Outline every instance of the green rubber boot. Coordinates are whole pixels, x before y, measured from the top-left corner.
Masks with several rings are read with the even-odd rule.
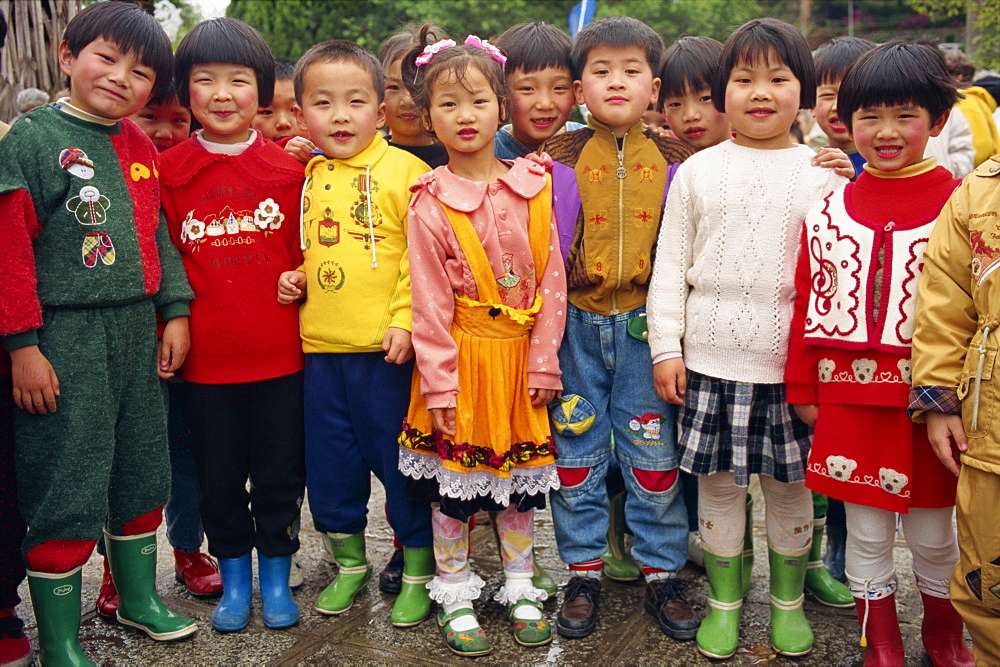
[[[431,601],[426,584],[432,580],[436,572],[436,563],[432,547],[414,548],[403,547],[404,561],[401,590],[396,599],[391,614],[391,624],[397,627],[411,627],[420,624],[431,615]]]
[[[742,548],[729,555],[717,555],[703,545],[705,567],[709,582],[707,600],[709,606],[708,613],[697,630],[696,639],[699,651],[705,656],[715,659],[726,659],[734,655],[738,647],[740,612],[743,603],[742,586]]]
[[[846,585],[834,579],[826,569],[822,557],[822,542],[826,521],[826,516],[814,517],[814,531],[805,580],[805,590],[814,596],[818,602],[829,607],[840,608],[851,608],[855,606],[855,601]]]
[[[741,585],[742,597],[746,596],[749,590],[751,583],[751,579],[754,562],[753,531],[753,495],[747,492],[745,510],[746,515],[744,541],[741,569],[742,575]]]
[[[344,613],[352,607],[356,595],[361,592],[372,574],[366,559],[365,537],[363,533],[351,535],[328,532],[327,537],[331,546],[334,559],[338,566],[338,572],[333,582],[318,596],[315,609],[323,615],[336,615]]]
[[[624,541],[625,533],[625,491],[610,498],[609,526],[607,533],[608,550],[600,557],[604,564],[604,576],[615,581],[626,582],[638,581],[641,577],[641,570],[626,550]]]
[[[773,648],[780,654],[793,657],[805,655],[812,650],[814,637],[803,610],[803,592],[809,552],[808,548],[784,554],[775,551],[773,545],[769,544],[770,586],[771,630],[771,640]]]
[[[172,611],[163,604],[156,590],[157,541],[155,532],[131,536],[113,536],[104,532],[108,560],[113,580],[119,595],[117,618],[120,623],[140,630],[156,641],[173,641],[187,637],[197,632],[198,627],[192,619]]]
[[[30,571],[27,574],[30,596],[37,624],[39,649],[38,663],[47,667],[64,667],[95,666],[84,654],[79,641],[81,610],[81,568],[77,567],[69,573],[53,574]]]

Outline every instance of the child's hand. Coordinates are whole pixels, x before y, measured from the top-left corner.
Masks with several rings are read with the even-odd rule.
[[[643,129],[648,130],[653,134],[666,139],[677,139],[672,130],[660,126],[644,124]]]
[[[162,340],[158,346],[158,374],[161,379],[170,379],[183,364],[190,349],[189,317],[174,317],[166,323]]]
[[[531,399],[531,405],[534,407],[542,407],[547,405],[553,400],[561,395],[561,391],[550,389],[529,388],[528,392]]]
[[[314,156],[309,153],[318,149],[310,139],[299,136],[294,136],[285,145],[284,150],[290,155],[304,164],[309,162]]]
[[[14,350],[10,352],[13,387],[13,399],[16,406],[32,414],[46,414],[56,411],[56,397],[60,395],[60,387],[58,379],[50,363],[36,344]]]
[[[287,305],[305,296],[306,284],[306,276],[304,272],[300,271],[287,271],[280,274],[279,278],[277,299],[280,304]]]
[[[791,406],[798,418],[811,428],[814,428],[818,417],[818,405],[812,404],[796,404]]]
[[[456,433],[456,412],[455,408],[431,408],[429,411],[432,417],[433,428],[445,435],[454,436]]]
[[[666,402],[677,405],[683,405],[686,391],[686,370],[682,356],[655,363],[653,368],[654,380],[654,386],[659,397]]]
[[[928,438],[935,453],[943,465],[950,471],[958,477],[961,464],[958,453],[968,451],[968,444],[961,416],[932,411],[926,413],[926,421]]]
[[[812,159],[812,165],[824,168],[831,168],[839,175],[852,179],[856,176],[854,167],[846,153],[840,149],[829,147],[822,147]]]
[[[387,330],[383,340],[382,349],[386,352],[385,361],[389,363],[399,364],[403,364],[410,360],[413,356],[413,349],[411,341],[411,332],[395,327],[389,327]]]

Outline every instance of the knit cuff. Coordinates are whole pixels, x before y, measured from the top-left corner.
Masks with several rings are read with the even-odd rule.
[[[176,317],[190,317],[190,308],[188,303],[184,301],[161,305],[158,311],[164,321],[167,322]]]
[[[38,338],[37,329],[33,329],[24,332],[3,336],[3,346],[8,352],[33,345],[38,345]]]
[[[790,404],[809,405],[814,405],[818,403],[818,395],[816,383],[807,383],[785,382],[786,396],[786,402]]]

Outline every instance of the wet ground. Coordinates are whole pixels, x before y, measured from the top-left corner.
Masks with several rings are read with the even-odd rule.
[[[414,629],[396,629],[388,622],[393,599],[378,590],[375,576],[349,612],[337,617],[320,616],[312,607],[318,594],[332,579],[336,568],[323,560],[319,534],[313,529],[307,508],[303,513],[302,547],[297,558],[307,574],[305,584],[294,594],[303,612],[300,624],[292,629],[277,631],[264,628],[257,599],[251,624],[241,633],[221,634],[210,629],[210,618],[216,601],[194,599],[174,579],[170,549],[161,527],[158,590],[169,606],[198,620],[201,630],[188,640],[160,644],[97,617],[93,609],[103,569],[96,555],[84,569],[82,646],[91,659],[104,664],[153,664],[160,665],[233,664],[441,665],[466,662],[446,649],[433,618]],[[502,583],[502,573],[491,530],[485,525],[472,532],[473,565],[488,584],[476,606],[480,622],[493,641],[493,654],[474,659],[476,664],[631,665],[713,665],[698,653],[694,642],[676,642],[664,636],[643,609],[643,587],[604,581],[598,630],[585,640],[567,640],[557,636],[549,646],[529,650],[514,643],[502,608],[491,599]],[[756,558],[753,583],[743,609],[741,628],[743,652],[720,664],[819,665],[849,665],[860,661],[863,651],[858,645],[858,626],[854,611],[824,607],[807,597],[805,608],[816,637],[813,653],[797,660],[775,656],[767,649],[769,628],[766,540],[763,528],[763,503],[757,502],[754,531]],[[919,665],[922,652],[919,636],[920,602],[913,581],[908,552],[900,536],[895,550],[900,583],[896,599],[909,664]],[[381,487],[373,481],[377,490],[369,507],[368,554],[376,572],[384,565],[392,551],[391,536],[383,514]],[[538,560],[562,587],[569,576],[557,553],[548,511],[538,514],[536,545]],[[690,564],[681,575],[690,581],[689,594],[699,614],[705,614],[705,572]],[[33,643],[37,638],[25,584],[20,592],[26,600],[19,608]],[[549,600],[544,610],[553,626],[559,600]]]

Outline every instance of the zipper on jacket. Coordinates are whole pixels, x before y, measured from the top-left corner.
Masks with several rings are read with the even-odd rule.
[[[618,315],[617,300],[617,291],[620,287],[622,282],[623,245],[624,223],[624,188],[627,171],[624,166],[624,148],[628,133],[626,132],[619,147],[616,138],[615,143],[618,150],[618,167],[616,171],[616,175],[618,182],[618,233],[617,280],[611,293],[612,315]]]

